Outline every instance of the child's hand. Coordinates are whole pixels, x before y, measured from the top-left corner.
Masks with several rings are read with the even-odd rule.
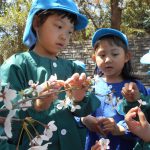
[[[83,72],[80,76],[78,73],[76,73],[72,75],[72,77],[65,81],[65,89],[69,89],[69,88],[71,89],[67,91],[69,92],[66,92],[69,97],[73,100],[75,101],[73,102],[78,102],[82,101],[85,95],[89,85],[90,79],[91,78],[86,78],[86,74],[84,73]]]
[[[49,81],[45,82],[40,85],[42,87],[42,91],[40,92],[39,96],[44,96],[45,98],[40,99],[36,99],[34,105],[35,110],[40,111],[47,110],[50,106],[52,102],[56,99],[57,99],[59,91],[60,88],[64,86],[64,81],[60,80],[56,80],[56,81],[50,83]]]
[[[101,150],[101,147],[99,141],[96,141],[95,146],[94,144],[91,148],[91,150]]]
[[[132,102],[136,101],[136,100],[140,99],[140,93],[136,84],[137,83],[131,82],[130,83],[126,83],[122,89],[122,94],[126,99],[127,101]]]
[[[82,122],[90,131],[98,133],[104,136],[105,136],[105,134],[102,129],[100,124],[99,123],[97,118],[90,115],[89,115],[85,117],[82,117],[81,120]]]
[[[130,109],[128,113],[126,114],[125,119],[126,122],[128,126],[130,131],[141,138],[146,142],[150,142],[150,125],[147,121],[144,114],[139,107],[135,107],[131,109]],[[139,120],[139,121],[134,120],[134,119],[138,114]]]
[[[103,131],[106,135],[107,134],[110,132],[114,135],[123,135],[124,133],[124,128],[120,126],[118,126],[113,118],[100,118],[99,120],[99,124],[102,124],[103,126]]]

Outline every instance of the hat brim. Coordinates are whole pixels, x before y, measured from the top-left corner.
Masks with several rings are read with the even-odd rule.
[[[65,8],[67,7],[61,7],[63,6],[59,7],[60,6],[56,7],[57,6],[49,8],[52,9],[57,9],[66,11],[76,15],[77,17],[77,21],[75,25],[75,30],[81,30],[85,28],[86,28],[87,24],[88,24],[88,20],[86,16],[76,12],[72,10]]]
[[[148,53],[142,56],[140,60],[140,63],[145,64],[150,64],[150,52],[148,52]]]
[[[115,30],[116,29],[107,28],[103,28],[98,30],[97,30],[93,36],[92,39],[92,47],[94,47],[95,43],[100,39],[105,36],[110,35],[116,36],[120,38],[120,40],[121,38],[123,42],[128,46],[128,41],[126,35],[125,35],[119,31]]]

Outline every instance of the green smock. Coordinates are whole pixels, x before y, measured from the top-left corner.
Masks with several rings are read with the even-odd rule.
[[[87,93],[83,101],[78,103],[82,108],[72,113],[68,108],[63,108],[62,110],[58,110],[56,106],[60,100],[64,100],[65,96],[65,93],[60,93],[59,96],[59,100],[54,101],[48,110],[40,112],[36,112],[35,110],[31,108],[26,111],[19,110],[16,116],[19,118],[24,118],[27,116],[31,117],[47,125],[50,121],[54,120],[57,127],[57,131],[54,131],[52,137],[49,142],[52,142],[47,149],[52,150],[84,150],[85,139],[86,135],[86,128],[82,126],[76,121],[75,122],[74,116],[85,116],[93,112],[100,104],[99,100],[95,96],[95,95],[91,93]],[[12,56],[2,64],[1,68],[2,84],[10,83],[11,88],[17,90],[15,91],[20,91],[24,89],[29,88],[28,81],[32,79],[35,84],[38,80],[39,84],[40,84],[48,80],[50,76],[56,74],[58,80],[66,80],[70,77],[76,72],[80,73],[83,72],[82,67],[78,66],[70,60],[67,60],[57,57],[57,60],[52,60],[48,58],[39,56],[34,51],[30,51],[21,53]],[[21,124],[13,122],[12,127],[13,137],[7,141],[1,141],[0,145],[0,149],[15,149],[18,141],[18,137],[20,133],[21,128]],[[23,150],[27,150],[29,147],[29,140],[25,132],[21,140],[21,144],[20,149]],[[36,130],[41,134],[43,133],[44,129],[41,125],[35,123]],[[32,127],[28,127],[32,134],[34,134],[34,131]],[[62,130],[66,132],[65,134],[62,134]]]
[[[148,122],[150,123],[150,96],[144,96],[142,93],[141,96],[142,101],[146,101],[147,104],[145,105],[141,105],[140,109],[141,107],[141,109],[144,113]],[[133,150],[150,150],[150,142],[144,142],[144,141],[140,139],[139,143],[138,141],[137,143]],[[127,102],[125,99],[124,102],[124,110],[126,114],[130,109],[134,107],[139,106],[139,102],[138,101],[134,102]]]

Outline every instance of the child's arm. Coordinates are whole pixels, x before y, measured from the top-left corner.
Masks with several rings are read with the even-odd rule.
[[[106,134],[108,134],[110,131],[112,135],[124,135],[125,131],[124,127],[122,127],[122,126],[117,124],[113,118],[100,118],[99,120],[99,124],[102,124],[103,128],[103,132]]]
[[[150,142],[150,125],[146,119],[144,114],[139,107],[134,107],[136,108],[133,108],[130,110],[129,111],[126,115],[125,118],[125,120],[128,126],[130,131],[141,138],[146,142]],[[134,120],[134,119],[138,114],[139,120],[139,121]]]
[[[97,118],[90,115],[87,116],[82,118],[81,120],[82,122],[90,131],[98,133],[105,136],[110,132],[114,135],[124,135],[125,129],[121,126],[116,124],[115,120],[112,118]]]
[[[102,130],[100,123],[99,125],[99,119],[91,115],[87,115],[89,116],[83,117],[82,116],[81,121],[90,131],[98,133],[105,136],[105,133],[103,132],[103,128]]]

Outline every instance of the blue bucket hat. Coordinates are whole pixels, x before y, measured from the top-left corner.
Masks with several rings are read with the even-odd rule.
[[[110,28],[100,28],[102,29],[98,29],[94,34],[92,38],[92,47],[94,47],[95,43],[100,39],[105,36],[110,35],[116,36],[119,37],[128,47],[128,40],[125,34],[124,34],[118,30]]]
[[[88,20],[85,15],[80,14],[80,13],[77,6],[76,5],[73,0],[33,0],[32,3],[32,4],[27,20],[25,30],[23,36],[23,43],[29,47],[29,48],[35,44],[36,40],[36,38],[32,30],[32,24],[34,16],[38,11],[43,10],[54,9],[58,9],[66,11],[76,15],[77,17],[77,21],[75,25],[75,30],[80,30],[84,29],[87,25],[88,24]]]

